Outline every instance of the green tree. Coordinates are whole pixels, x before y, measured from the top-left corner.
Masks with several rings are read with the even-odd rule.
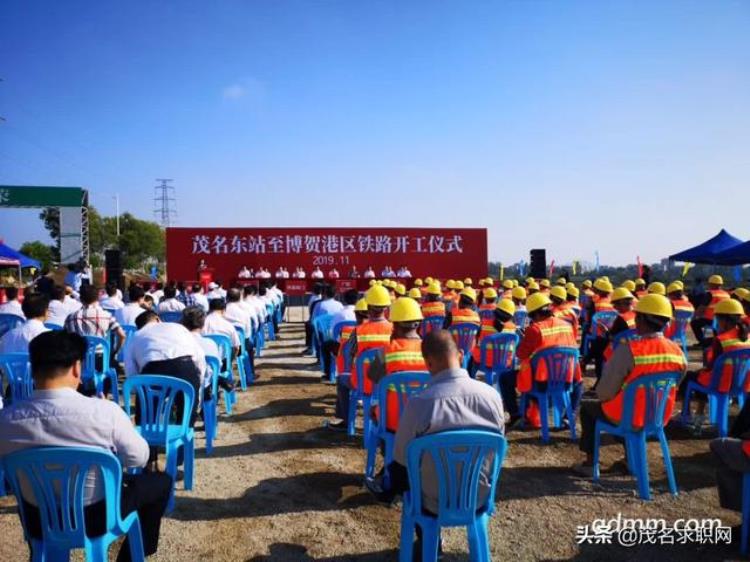
[[[56,254],[56,247],[44,244],[43,242],[37,240],[35,241],[25,242],[19,249],[20,252],[40,262],[42,268],[50,268],[55,260]]]

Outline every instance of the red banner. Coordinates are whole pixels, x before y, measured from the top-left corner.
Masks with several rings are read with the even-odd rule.
[[[304,269],[308,279],[315,266],[320,267],[327,279],[329,270],[336,268],[342,278],[351,277],[350,272],[355,266],[361,275],[371,265],[378,278],[387,265],[395,271],[405,265],[414,277],[431,276],[441,278],[462,277],[482,277],[487,275],[487,229],[386,228],[167,228],[167,273],[170,280],[187,280],[197,278],[198,265],[202,259],[214,272],[214,279],[230,280],[235,278],[243,265],[256,271],[262,266],[274,274],[279,267],[285,267],[292,275],[298,266]]]

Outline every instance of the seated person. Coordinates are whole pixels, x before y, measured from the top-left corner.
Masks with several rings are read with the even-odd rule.
[[[164,287],[164,294],[157,307],[158,313],[171,312],[181,312],[186,306],[176,298],[177,294],[176,287],[170,284]]]
[[[48,299],[45,295],[37,293],[32,293],[25,296],[22,309],[26,318],[25,323],[5,333],[0,339],[0,353],[27,353],[29,344],[32,340],[40,334],[49,331],[44,325],[47,316],[48,304]]]
[[[15,315],[21,318],[25,318],[22,309],[21,304],[18,299],[19,291],[17,287],[9,287],[5,289],[7,301],[0,305],[0,314],[10,314]]]

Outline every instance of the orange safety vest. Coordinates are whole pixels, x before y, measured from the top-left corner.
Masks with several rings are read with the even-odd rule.
[[[594,307],[595,313],[600,312],[610,311],[614,310],[614,308],[610,301],[610,297],[606,296],[607,297],[599,297],[594,300]]]
[[[680,298],[671,300],[671,304],[673,305],[675,311],[685,311],[694,312],[694,307],[690,301],[685,297]]]
[[[743,341],[739,339],[738,327],[735,327],[725,332],[721,333],[716,336],[722,348],[722,354],[741,349],[746,349],[750,348],[750,339]],[[722,373],[718,389],[722,392],[727,392],[731,387],[733,371],[731,364],[726,364]],[[704,386],[709,386],[711,382],[712,369],[704,368],[698,375],[697,382]],[[719,358],[714,358],[712,348],[709,348],[707,354],[707,361],[712,362]],[[745,387],[746,392],[750,387],[750,382],[746,380]]]
[[[423,317],[443,316],[444,317],[446,313],[445,308],[445,304],[440,301],[429,301],[424,303],[421,306]]]
[[[340,333],[339,344],[339,348],[338,353],[336,359],[336,367],[338,373],[344,373],[344,347],[350,338],[356,327],[348,325],[343,327]]]
[[[470,308],[458,308],[452,312],[452,324],[463,323],[472,323],[480,326],[480,318],[477,312]]]
[[[731,298],[728,292],[721,289],[710,289],[708,291],[711,295],[711,300],[709,304],[704,313],[704,318],[712,321],[714,317],[714,309],[716,305],[720,302]]]
[[[357,389],[356,362],[356,358],[364,351],[372,349],[384,348],[389,344],[392,332],[393,326],[389,321],[369,321],[358,326],[354,332],[357,339],[357,347],[355,361],[353,361],[352,368],[351,384],[352,388]],[[363,375],[364,385],[363,392],[369,396],[372,392],[372,382],[367,375],[369,364],[366,364]]]
[[[565,302],[561,304],[553,307],[552,309],[554,316],[570,323],[573,328],[574,336],[577,340],[578,334],[578,316],[572,308],[572,303]]]
[[[620,390],[614,398],[602,403],[602,410],[609,420],[615,423],[620,423],[624,409],[623,402],[624,393],[627,386],[640,377],[662,372],[682,372],[686,367],[686,361],[681,349],[676,343],[658,334],[657,336],[633,340],[622,344],[630,346],[634,361],[634,367],[626,377]],[[632,421],[634,427],[642,427],[644,423],[645,407],[645,400],[644,391],[640,390],[636,395]],[[671,390],[667,405],[664,413],[664,421],[666,424],[672,415],[677,387],[673,386]]]
[[[475,363],[479,364],[481,358],[480,355],[480,345],[483,339],[489,335],[497,333],[497,331],[494,327],[494,320],[490,319],[482,319],[481,327],[479,335],[478,343],[472,350],[472,356]],[[503,324],[503,328],[501,333],[507,333],[516,334],[516,325],[511,319]],[[487,360],[486,366],[491,366],[493,361],[493,349],[488,349],[486,360]]]
[[[392,339],[384,351],[386,376],[399,372],[408,371],[428,371],[421,350],[421,339],[400,339]],[[393,432],[397,430],[399,421],[398,398],[394,388],[389,388],[386,396],[387,406],[387,412],[386,426],[387,430]]]
[[[536,372],[532,373],[531,362],[536,352],[552,347],[564,347],[578,349],[572,326],[567,322],[553,316],[535,324],[541,332],[542,342],[528,359],[522,360],[517,380],[517,387],[519,391],[524,392],[531,390],[533,380],[543,382],[548,380],[548,375],[544,361],[539,363]],[[576,362],[572,380],[577,382],[581,380],[580,364]]]
[[[628,329],[634,329],[636,324],[635,323],[635,318],[636,314],[634,310],[631,310],[624,313],[619,313],[618,316],[623,319],[626,323]],[[603,356],[605,361],[609,361],[614,351],[613,348],[613,341],[610,341],[605,350]]]

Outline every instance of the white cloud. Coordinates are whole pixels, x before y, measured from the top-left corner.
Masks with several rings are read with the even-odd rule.
[[[241,84],[237,83],[226,87],[223,90],[222,95],[225,100],[236,100],[244,97],[247,93],[246,87]]]

